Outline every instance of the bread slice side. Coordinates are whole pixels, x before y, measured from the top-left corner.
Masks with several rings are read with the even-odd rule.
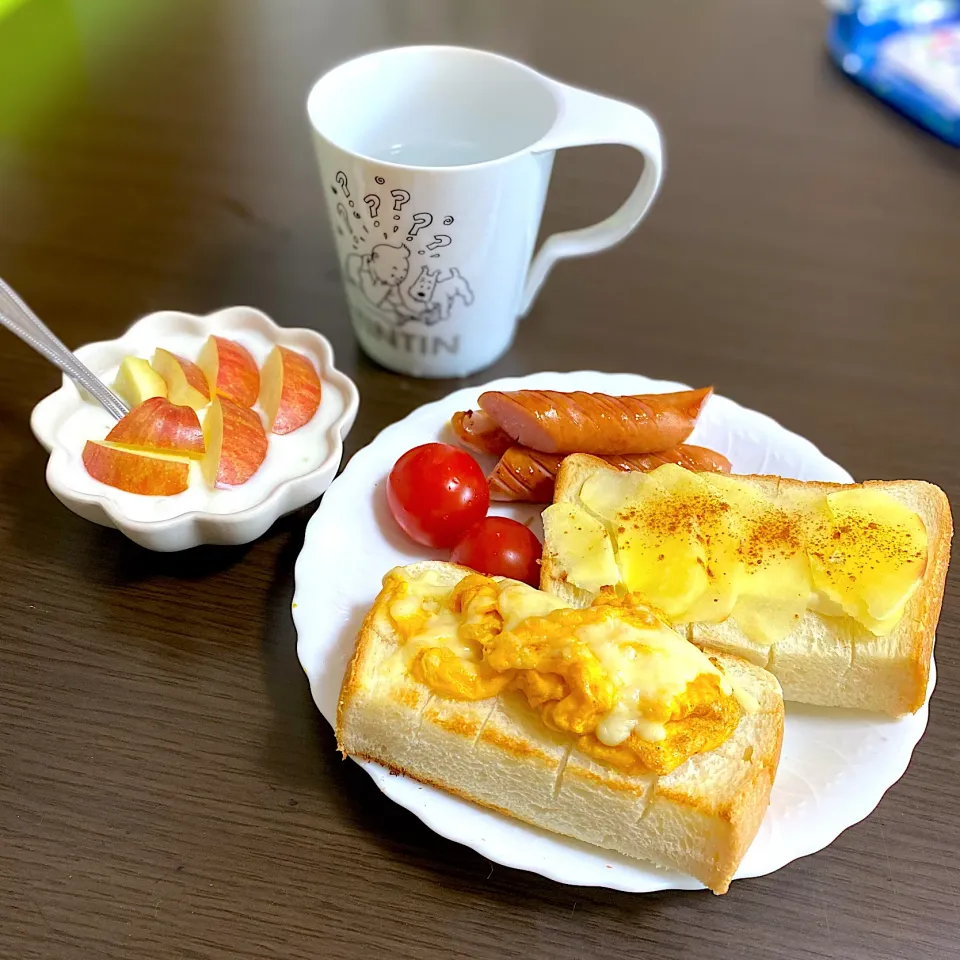
[[[950,553],[952,522],[949,502],[941,489],[922,480],[873,481],[852,485],[802,481],[766,476],[738,476],[773,497],[790,488],[813,488],[826,492],[856,485],[881,490],[916,512],[924,522],[928,537],[928,562],[921,584],[907,605],[902,620],[889,636],[878,638],[849,617],[830,617],[808,611],[794,631],[771,647],[748,639],[732,617],[719,624],[688,624],[689,637],[699,645],[709,645],[768,668],[779,678],[785,699],[812,704],[865,709],[900,716],[917,710],[925,702],[934,640]],[[558,473],[554,503],[579,503],[579,491],[586,479],[596,471],[614,469],[600,459],[584,455],[565,457]],[[541,573],[541,588],[576,606],[588,606],[594,596],[569,583],[547,536]]]
[[[579,753],[568,738],[547,729],[519,695],[509,694],[476,703],[438,697],[397,668],[399,645],[387,613],[388,598],[381,593],[364,623],[341,691],[336,735],[343,754],[367,759],[534,826],[694,875],[717,893],[724,893],[757,829],[768,803],[783,734],[783,706],[778,682],[767,672],[716,650],[709,652],[717,664],[760,703],[757,713],[744,715],[732,736],[716,750],[693,757],[667,776],[626,776]],[[465,573],[461,568],[446,565],[453,583]]]

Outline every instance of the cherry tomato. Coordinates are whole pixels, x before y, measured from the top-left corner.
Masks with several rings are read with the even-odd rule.
[[[487,517],[472,527],[454,547],[451,558],[454,563],[462,564],[487,575],[508,577],[538,587],[540,574],[539,561],[542,555],[542,544],[526,526],[512,519],[501,517]]]
[[[392,513],[400,527],[416,542],[432,547],[449,547],[456,543],[466,531],[485,516],[489,505],[489,491],[483,471],[475,460],[461,449],[445,443],[429,443],[414,448],[399,458],[389,475],[387,485],[387,500]]]

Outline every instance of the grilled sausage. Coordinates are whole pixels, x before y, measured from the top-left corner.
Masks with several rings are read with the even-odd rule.
[[[540,503],[550,503],[553,499],[555,478],[564,455],[544,453],[519,446],[511,446],[503,455],[487,479],[492,500]],[[651,454],[629,455],[610,455],[602,458],[621,471],[637,470],[648,472],[666,463],[673,463],[695,472],[730,473],[731,466],[726,457],[707,448],[693,445],[681,444],[674,448]]]
[[[481,410],[519,445],[552,454],[587,453],[598,455],[650,453],[672,448],[683,442],[691,433],[704,403],[712,392],[712,386],[702,389],[672,393],[617,397],[594,393],[527,390],[508,392],[492,391],[484,393],[479,399]]]
[[[500,456],[513,444],[513,440],[483,411],[461,411],[454,414],[451,420],[451,426],[460,441],[465,445],[478,452]]]

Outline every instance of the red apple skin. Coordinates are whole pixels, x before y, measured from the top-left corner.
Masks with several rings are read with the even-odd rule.
[[[107,485],[135,494],[155,496],[169,496],[183,492],[188,488],[189,464],[184,461],[160,459],[142,455],[88,440],[82,454],[83,463],[90,476]]]
[[[266,456],[268,441],[259,413],[223,397],[216,397],[213,402],[204,422],[204,435],[207,451],[203,466],[207,481],[216,486],[236,486],[247,482],[259,468]]]
[[[268,418],[271,432],[280,435],[290,433],[304,425],[312,419],[320,405],[322,390],[320,378],[312,362],[303,354],[277,344],[265,364],[262,375],[261,404]],[[278,392],[275,383],[269,383],[276,377],[280,377],[280,387]]]
[[[201,351],[198,363],[216,394],[234,401],[242,406],[251,407],[256,403],[260,390],[260,376],[257,363],[247,349],[237,342],[223,337],[211,335]]]
[[[206,451],[199,419],[195,410],[188,406],[176,405],[165,398],[155,397],[147,400],[137,406],[118,422],[106,436],[106,442],[136,451],[178,454],[194,459],[202,458]]]

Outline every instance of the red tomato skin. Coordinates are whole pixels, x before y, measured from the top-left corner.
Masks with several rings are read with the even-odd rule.
[[[451,547],[462,537],[465,531],[484,518],[489,505],[489,491],[483,471],[475,460],[460,448],[441,443],[428,443],[412,449],[399,458],[388,476],[386,494],[391,513],[401,529],[417,543],[434,548]]]
[[[454,547],[451,558],[453,562],[471,568],[489,576],[504,576],[538,587],[540,576],[540,560],[542,556],[542,546],[536,535],[520,522],[504,517],[487,517],[470,529]]]

